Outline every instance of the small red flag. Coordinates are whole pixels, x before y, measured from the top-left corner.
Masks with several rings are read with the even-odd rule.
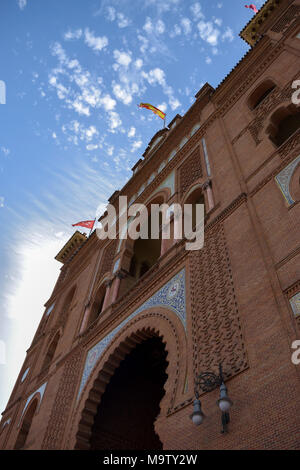
[[[82,221],[75,224],[72,224],[73,227],[78,226],[84,227],[92,230],[95,222],[95,220],[90,220],[92,221]]]
[[[258,9],[257,8],[254,4],[249,4],[251,5],[245,5],[245,7],[251,9],[256,13],[258,13]]]

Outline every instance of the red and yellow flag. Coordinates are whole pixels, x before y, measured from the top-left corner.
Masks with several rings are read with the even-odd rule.
[[[150,110],[157,115],[162,119],[165,120],[166,114],[157,108],[152,105],[148,103],[140,103],[139,107],[141,108],[145,108]]]

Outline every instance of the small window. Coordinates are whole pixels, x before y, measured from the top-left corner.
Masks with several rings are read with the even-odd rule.
[[[260,84],[254,91],[251,95],[248,101],[249,108],[252,110],[256,109],[269,94],[274,90],[276,86],[273,81],[269,79]]]

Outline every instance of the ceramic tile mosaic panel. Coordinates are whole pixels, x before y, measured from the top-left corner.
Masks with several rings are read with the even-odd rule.
[[[289,188],[291,177],[297,165],[300,161],[300,155],[295,159],[280,172],[275,178],[276,181],[284,197],[289,205],[293,204],[295,201],[293,200],[289,190]]]
[[[186,306],[185,283],[185,270],[183,269],[149,299],[145,302],[114,329],[111,333],[101,340],[94,346],[88,352],[80,385],[78,395],[78,399],[88,379],[92,370],[100,357],[102,353],[114,337],[124,326],[127,323],[137,315],[144,310],[153,307],[167,307],[175,313],[181,321],[186,330]]]

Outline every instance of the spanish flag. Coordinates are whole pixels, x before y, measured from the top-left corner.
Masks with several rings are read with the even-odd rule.
[[[140,103],[139,107],[141,108],[145,108],[150,110],[161,118],[161,119],[165,120],[166,114],[164,113],[160,110],[152,105],[148,103]]]

